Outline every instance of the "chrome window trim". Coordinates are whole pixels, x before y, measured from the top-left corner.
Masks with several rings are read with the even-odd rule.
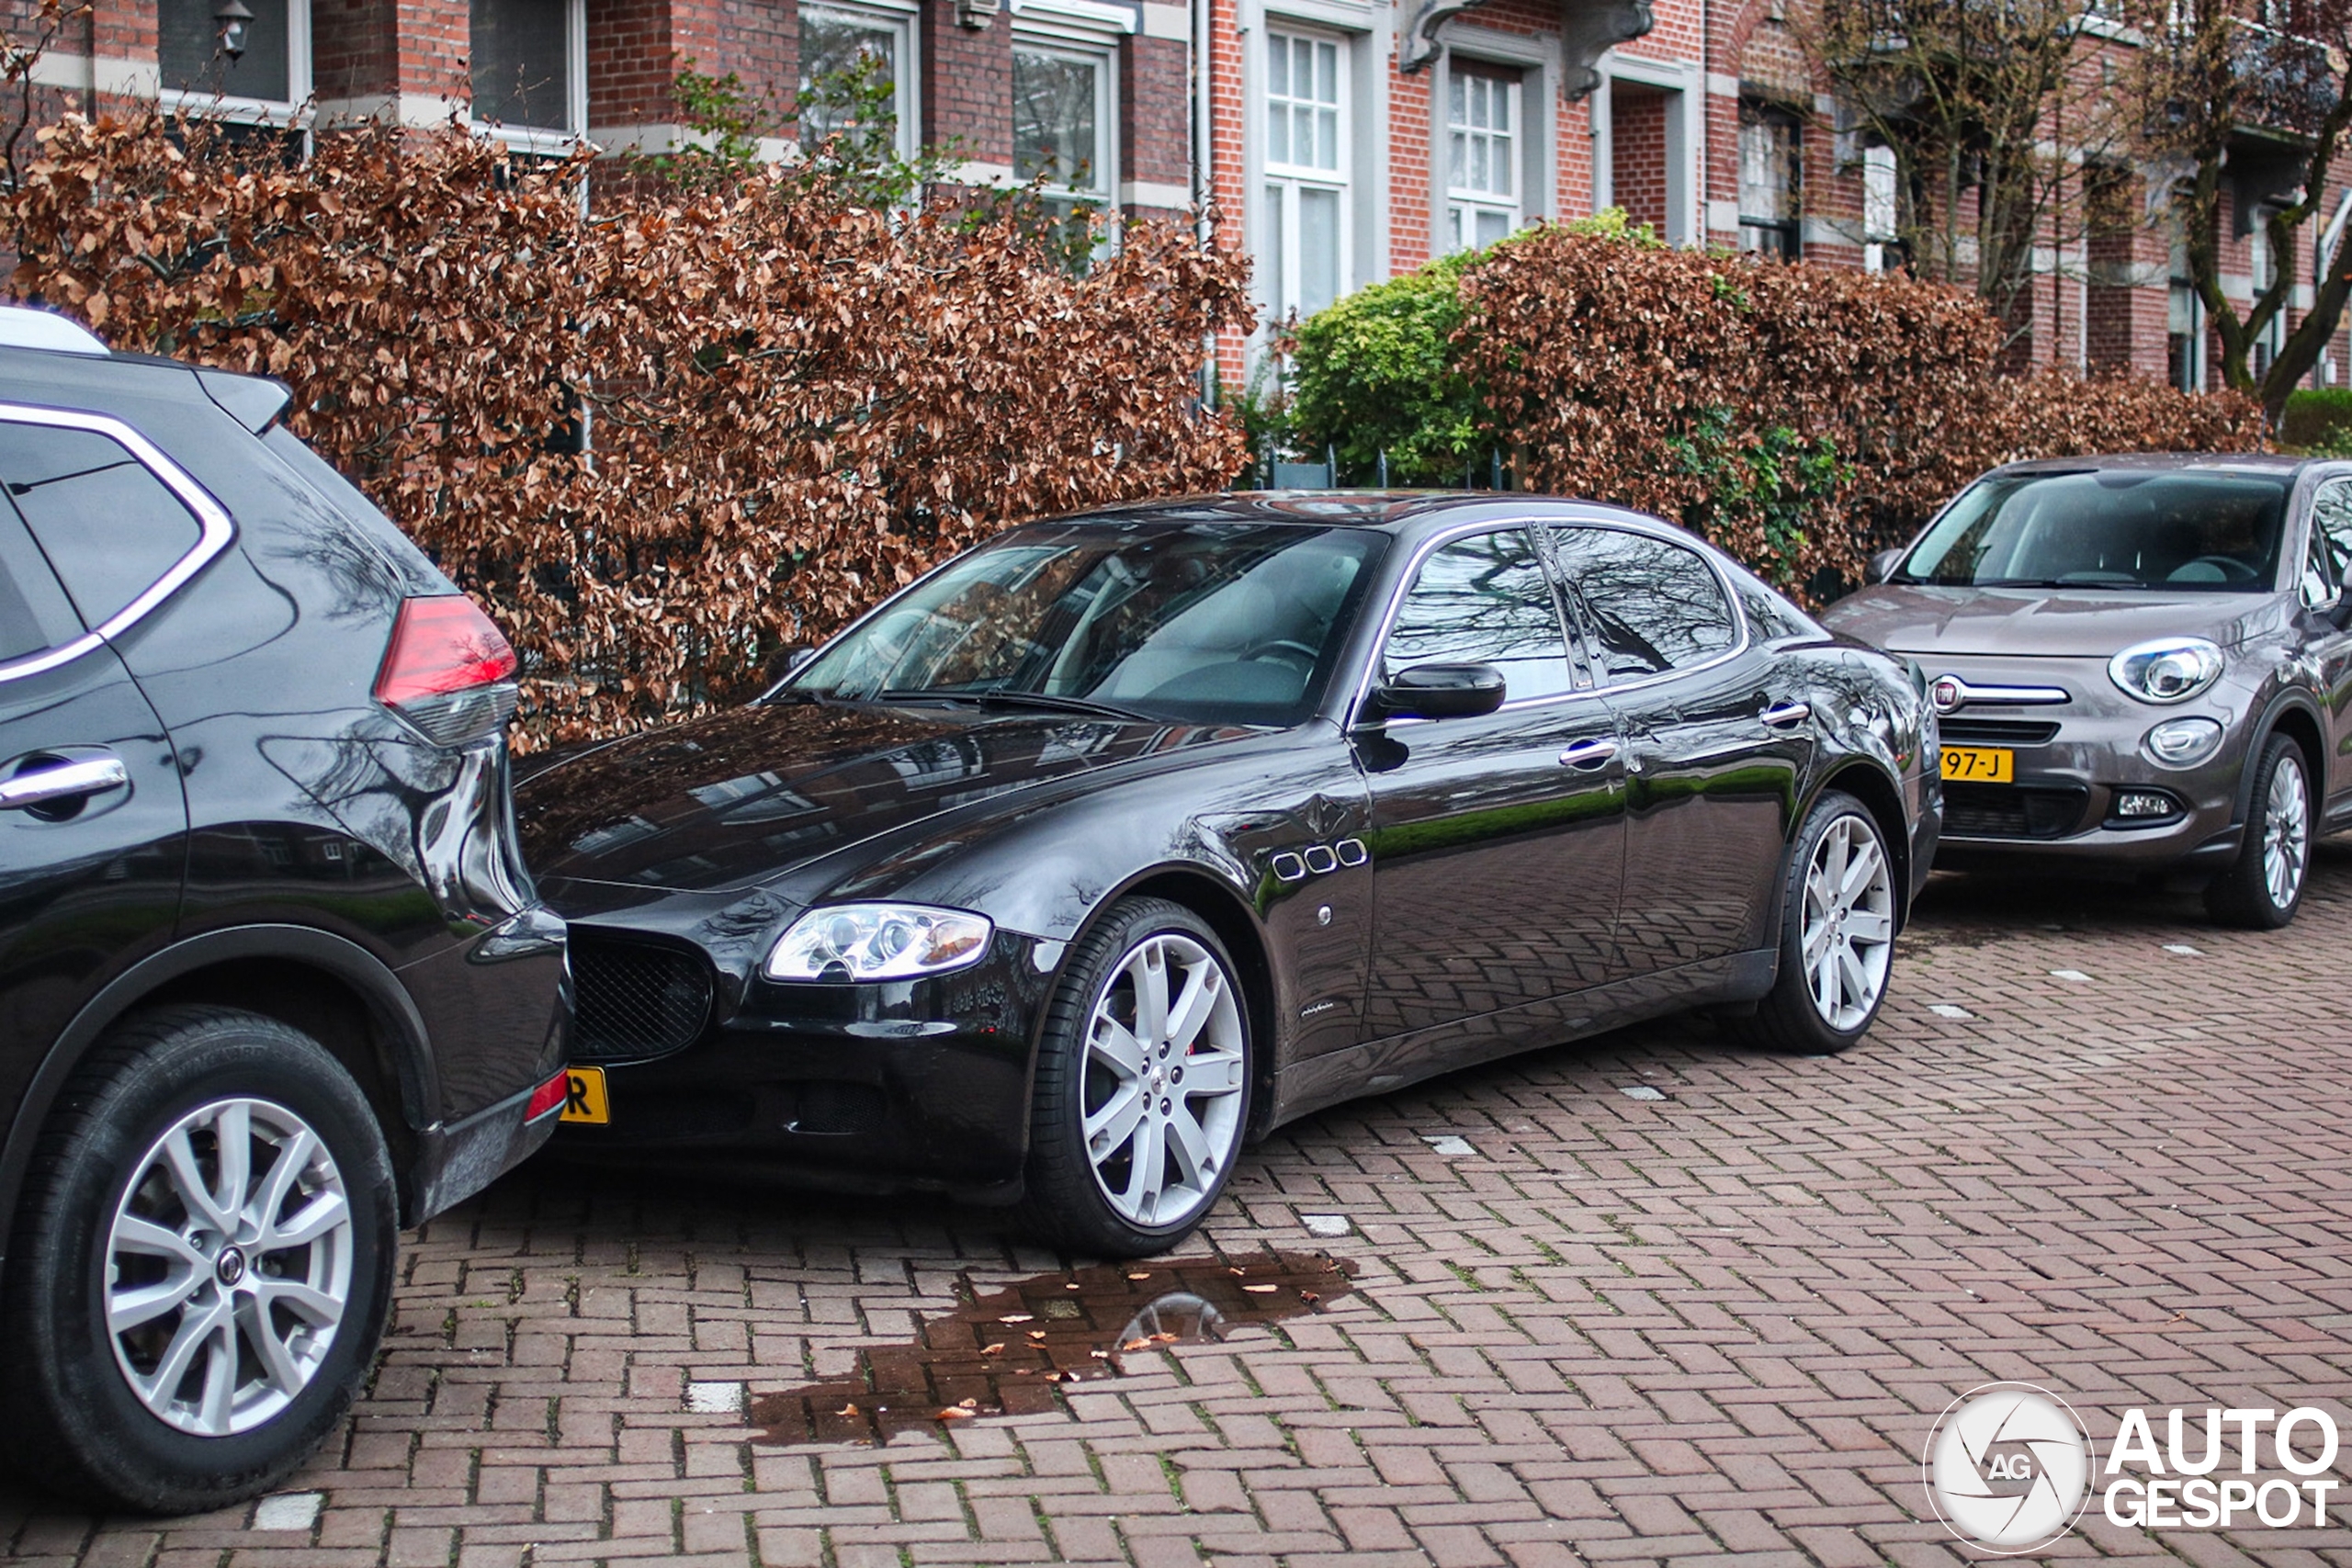
[[[1489,517],[1448,527],[1424,539],[1400,570],[1381,614],[1381,628],[1345,710],[1344,729],[1352,730],[1360,725],[1370,693],[1382,668],[1397,614],[1429,557],[1447,546],[1476,536],[1515,528],[1526,534],[1549,582],[1555,576],[1532,534],[1539,520],[1530,517],[1510,520]],[[1506,701],[1494,711],[1510,712],[1532,705],[1598,696],[1602,688],[1589,683],[1562,692]],[[1565,660],[1572,682],[1578,675],[1577,651],[1570,639],[1577,633],[1562,619]],[[1414,716],[1384,720],[1383,724],[1417,724],[1433,721]],[[1561,619],[1563,606],[1558,603],[1555,581],[1555,615]]]
[[[58,669],[126,633],[218,557],[234,538],[234,524],[226,510],[156,446],[122,420],[90,412],[0,403],[0,423],[89,431],[117,442],[174,494],[199,523],[199,539],[145,590],[101,625],[39,654],[0,665],[0,683],[22,679]]]

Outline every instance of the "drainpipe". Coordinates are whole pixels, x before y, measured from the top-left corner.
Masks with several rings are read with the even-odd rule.
[[[2346,191],[2321,237],[2314,258],[2314,289],[2324,286],[2331,258],[2335,255],[2348,220],[2352,220],[2352,190]],[[2319,367],[2315,363],[2312,373],[2315,378],[2319,372]]]
[[[1196,233],[1205,247],[1211,233],[1206,209],[1214,196],[1212,160],[1214,125],[1211,89],[1212,0],[1193,0],[1193,29],[1189,42],[1191,87],[1193,92],[1192,148],[1193,197],[1196,211]],[[1217,341],[1213,331],[1205,338],[1202,383],[1204,400],[1214,396],[1217,375]]]

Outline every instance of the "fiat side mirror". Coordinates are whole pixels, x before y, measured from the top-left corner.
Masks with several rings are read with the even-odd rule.
[[[1498,669],[1485,663],[1428,663],[1403,670],[1374,689],[1372,718],[1412,718],[1431,719],[1480,716],[1497,711],[1506,698],[1506,679]]]
[[[1884,583],[1890,578],[1902,560],[1905,551],[1901,546],[1878,552],[1870,557],[1865,566],[1865,580],[1868,584]]]

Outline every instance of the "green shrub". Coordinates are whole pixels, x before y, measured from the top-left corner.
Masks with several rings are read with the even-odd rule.
[[[1311,316],[1297,328],[1289,389],[1293,437],[1300,449],[1319,456],[1327,446],[1336,453],[1341,482],[1374,483],[1385,451],[1389,483],[1399,486],[1457,484],[1487,448],[1480,430],[1483,400],[1451,363],[1451,341],[1462,320],[1458,279],[1473,255],[1463,253],[1361,290]]]
[[[2290,394],[2284,411],[2279,432],[2281,446],[2334,457],[2352,450],[2352,388],[2301,389]]]

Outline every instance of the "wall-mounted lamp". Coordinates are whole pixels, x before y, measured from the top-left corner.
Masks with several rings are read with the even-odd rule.
[[[219,0],[211,13],[216,28],[221,52],[232,62],[238,61],[245,51],[246,28],[254,18],[254,15],[242,0]]]

